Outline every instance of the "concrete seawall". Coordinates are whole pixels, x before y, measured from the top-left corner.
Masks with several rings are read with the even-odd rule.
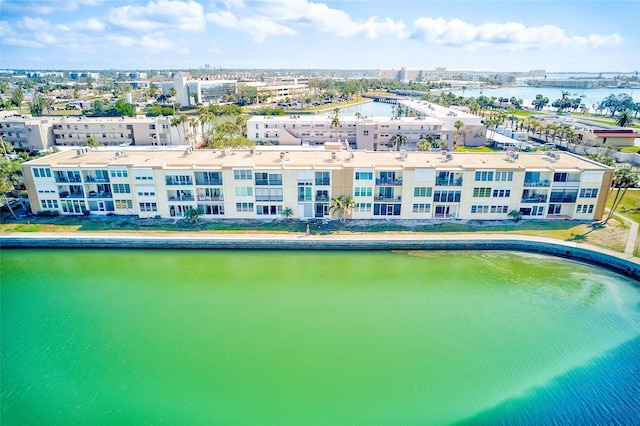
[[[494,250],[538,253],[585,262],[606,268],[640,281],[640,259],[593,246],[538,237],[530,237],[510,235],[473,235],[469,236],[449,235],[433,235],[423,236],[400,234],[381,234],[304,236],[299,234],[223,234],[219,235],[203,234],[102,234],[98,233],[84,234],[32,233],[34,234],[8,234],[0,235],[0,245],[1,249],[14,248],[106,248],[129,249],[236,249],[259,250],[477,250]]]

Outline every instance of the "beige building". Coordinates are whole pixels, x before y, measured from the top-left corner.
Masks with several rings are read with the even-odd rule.
[[[0,137],[11,145],[15,150],[26,151],[36,151],[45,149],[53,145],[53,133],[52,128],[53,118],[37,117],[35,118],[30,115],[14,115],[8,114],[0,119]]]
[[[32,212],[53,211],[63,214],[110,214],[146,217],[180,218],[190,209],[198,209],[204,218],[255,219],[281,219],[285,209],[290,208],[296,217],[303,220],[331,218],[331,199],[343,195],[352,196],[355,203],[349,217],[356,219],[449,219],[504,220],[513,209],[522,212],[524,219],[599,219],[603,214],[613,169],[569,153],[470,153],[386,152],[303,150],[278,151],[257,149],[232,151],[186,150],[139,151],[91,150],[85,148],[57,153],[22,164]]]
[[[17,150],[30,151],[35,151],[47,149],[55,145],[60,146],[83,146],[89,137],[93,137],[99,143],[106,146],[181,146],[186,144],[186,129],[171,127],[171,117],[101,117],[97,118],[78,116],[54,117],[33,117],[29,115],[7,115],[0,119],[0,136]]]
[[[340,125],[333,127],[331,116],[311,115],[293,115],[289,116],[253,116],[247,122],[247,137],[253,141],[275,145],[292,146],[310,146],[321,145],[332,142],[345,142],[354,149],[377,151],[389,151],[397,149],[393,141],[394,136],[398,134],[405,136],[407,142],[400,149],[416,150],[416,145],[422,137],[432,134],[437,141],[442,141],[451,148],[453,144],[453,128],[446,128],[442,121],[428,117],[365,117],[349,116],[339,117]]]

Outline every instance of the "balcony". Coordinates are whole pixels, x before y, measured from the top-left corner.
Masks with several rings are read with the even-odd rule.
[[[327,196],[316,196],[315,202],[327,202],[329,201],[329,197]]]
[[[106,176],[102,177],[90,176],[84,176],[84,178],[85,182],[90,183],[106,183],[110,182],[109,178]]]
[[[223,184],[222,179],[207,179],[199,178],[201,179],[196,178],[196,185],[211,186],[222,186]]]
[[[463,180],[460,176],[460,178],[454,179],[439,179],[441,178],[436,179],[436,186],[462,186],[463,184]]]
[[[539,194],[537,195],[531,196],[524,198],[521,199],[521,203],[546,203],[547,199],[546,195]]]
[[[552,195],[549,200],[552,203],[575,203],[577,198],[577,195],[572,195],[566,194],[562,196],[556,196]]]
[[[186,179],[181,179],[167,178],[166,181],[166,185],[171,186],[189,186],[194,184],[190,178]]]
[[[68,177],[57,176],[56,175],[55,180],[57,183],[81,183],[82,181],[80,177]]]
[[[221,194],[217,196],[199,195],[198,194],[197,200],[200,201],[223,201],[224,199],[223,195]]]
[[[169,201],[194,201],[194,197],[193,196],[189,196],[186,195],[182,196],[171,196],[169,197]]]
[[[68,191],[63,191],[59,193],[59,197],[65,199],[63,198],[77,199],[84,198],[84,193],[76,193],[78,192],[71,193]]]
[[[282,184],[282,180],[280,179],[256,179],[255,182],[256,185],[267,186],[281,186]]]
[[[110,192],[105,192],[89,191],[88,194],[88,198],[112,198],[112,193]]]
[[[402,186],[403,182],[402,179],[394,179],[376,178],[375,183],[376,186]]]
[[[548,187],[551,185],[550,184],[549,180],[546,180],[542,181],[525,181],[524,183],[524,187]]]
[[[374,201],[383,201],[400,202],[402,198],[401,196],[390,196],[378,195],[374,197]]]

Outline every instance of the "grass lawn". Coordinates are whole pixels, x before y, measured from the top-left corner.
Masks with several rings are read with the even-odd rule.
[[[488,147],[486,146],[473,147],[461,146],[457,146],[455,149],[456,152],[497,152],[501,151],[501,149]]]
[[[636,222],[640,223],[640,189],[629,189],[621,201],[616,213],[624,216]],[[614,198],[617,191],[612,191],[607,204],[607,207],[611,207]]]
[[[640,146],[622,146],[621,148],[620,146],[620,151],[626,153],[636,153],[640,152]]]

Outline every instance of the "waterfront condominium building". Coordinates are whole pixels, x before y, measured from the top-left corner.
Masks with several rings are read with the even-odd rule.
[[[253,116],[247,122],[247,132],[248,138],[254,141],[271,145],[296,146],[309,146],[322,145],[328,142],[345,142],[352,148],[361,150],[382,151],[398,150],[393,138],[399,134],[405,137],[405,144],[399,148],[405,150],[416,150],[416,145],[421,138],[432,134],[437,142],[441,142],[449,148],[453,148],[453,135],[454,127],[446,127],[442,120],[429,117],[377,117],[339,116],[339,126],[332,126],[332,117],[317,115],[292,115],[290,116]]]
[[[222,151],[198,150],[123,151],[81,148],[57,153],[23,163],[23,173],[33,213],[51,211],[66,215],[99,214],[131,215],[141,217],[180,218],[191,208],[198,209],[204,218],[254,219],[280,219],[285,208],[290,208],[298,219],[331,219],[331,198],[347,195],[352,197],[355,203],[349,217],[356,219],[451,219],[504,220],[513,209],[522,212],[524,219],[601,219],[614,169],[569,153],[454,153],[416,152],[374,152],[339,150],[294,150],[286,151],[258,149]]]

